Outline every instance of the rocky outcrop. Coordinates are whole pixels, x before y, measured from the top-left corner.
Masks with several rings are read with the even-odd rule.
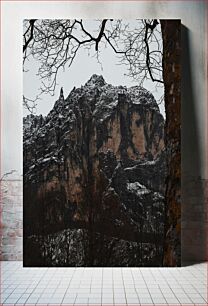
[[[87,83],[80,88],[74,88],[65,100],[63,90],[50,113],[46,117],[29,115],[24,120],[24,237],[25,265],[69,265],[86,266],[107,265],[111,266],[132,265],[160,265],[162,261],[163,227],[164,221],[164,199],[166,168],[166,157],[164,149],[164,121],[153,95],[143,88],[136,86],[129,88],[107,84],[102,76],[93,75]],[[40,262],[34,259],[34,253],[40,254],[36,257]],[[107,251],[111,255],[106,259]],[[68,250],[63,252],[63,245]]]

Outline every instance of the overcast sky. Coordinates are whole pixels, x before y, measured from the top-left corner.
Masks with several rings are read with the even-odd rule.
[[[102,65],[98,63],[96,57],[89,56],[87,51],[84,49],[80,49],[71,67],[64,70],[66,71],[59,71],[58,78],[58,84],[55,92],[55,96],[51,96],[48,94],[43,94],[38,102],[37,109],[37,114],[47,115],[52,108],[56,100],[58,99],[61,87],[63,87],[65,97],[67,97],[74,86],[77,88],[85,84],[92,75],[93,74],[102,74],[106,82],[115,85],[123,85],[128,87],[138,85],[138,81],[133,81],[131,77],[126,76],[127,72],[127,66],[119,64],[119,59],[113,50],[109,47],[102,49],[100,56],[100,61]],[[24,78],[23,83],[24,89],[23,91],[25,96],[31,99],[35,97],[38,94],[41,83],[37,75],[39,66],[37,62],[30,58],[30,61],[28,62],[26,67],[28,71],[24,73]],[[152,93],[158,102],[163,94],[163,88],[158,88],[158,83],[148,80],[144,82],[144,87]],[[159,105],[161,112],[165,117],[164,102]],[[26,110],[24,110],[24,116],[30,113]],[[93,21],[90,21],[90,27],[92,27]]]

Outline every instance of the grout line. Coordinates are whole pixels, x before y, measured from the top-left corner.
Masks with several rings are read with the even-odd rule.
[[[101,276],[102,274],[101,279],[101,305],[103,305],[103,273],[104,275],[103,271],[103,267],[101,270]]]
[[[125,297],[126,303],[127,304],[126,290],[125,283],[124,282],[123,271],[125,270],[121,269],[122,282],[123,284]]]
[[[153,306],[154,304],[151,293],[150,294],[149,287],[147,285],[146,281],[142,272],[142,271],[141,267],[139,270],[141,274],[147,289],[149,293],[150,297],[152,301]]]
[[[70,281],[68,285],[64,295],[63,294],[62,304],[63,302],[63,301],[66,295],[67,289],[68,289],[73,278],[73,276],[75,273],[75,269],[74,269],[72,274],[71,277]],[[76,298],[77,297],[75,297],[74,302]],[[76,293],[76,295],[77,295],[77,294]]]
[[[169,283],[168,281],[167,283],[167,279],[163,276],[165,275],[162,275],[161,270],[160,273],[162,277],[168,286],[168,287],[171,291],[176,299],[180,305],[181,305],[181,304],[176,295],[175,294],[175,293],[171,287]],[[169,271],[170,275],[171,275],[171,274]],[[172,279],[172,276],[171,277]],[[159,286],[160,288],[160,285]]]
[[[134,285],[134,289],[136,293],[140,306],[141,304],[140,299],[138,293],[136,289],[135,283],[135,279],[133,274],[132,269],[130,269],[133,281]]]

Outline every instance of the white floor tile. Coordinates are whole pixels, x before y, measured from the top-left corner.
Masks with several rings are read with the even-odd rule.
[[[75,301],[76,297],[65,297],[63,300],[63,304],[72,303],[72,305]]]
[[[89,305],[93,305],[95,304],[98,305],[96,304],[101,305],[101,299],[93,299],[89,298]]]
[[[138,294],[139,299],[143,299],[141,298],[147,299],[151,299],[151,298],[150,294]]]
[[[179,304],[179,300],[178,302],[177,298],[173,297],[169,297],[165,298],[165,299],[169,305],[170,304],[172,303],[175,304]]]
[[[126,304],[126,300],[124,299],[120,299],[116,298],[118,299],[114,298],[115,305],[116,304]]]
[[[85,298],[80,299],[76,299],[75,301],[75,304],[79,304],[80,305],[84,304],[88,304],[88,297]]]
[[[139,298],[141,305],[144,304],[152,304],[153,303],[151,298],[141,298],[140,300]]]
[[[139,299],[137,298],[127,298],[127,303],[130,304],[139,304]]]
[[[113,302],[114,299],[113,296],[102,296],[102,301],[104,302],[105,301],[109,301]]]
[[[163,304],[161,305],[166,304],[167,306],[167,302],[163,299],[155,299],[154,298],[153,303],[157,305],[157,304],[159,305]]]
[[[102,296],[101,293],[91,293],[87,295],[89,296],[88,297],[92,299],[101,299]]]
[[[9,298],[5,300],[4,303],[5,304],[15,304],[17,301],[17,299],[15,298],[12,299],[11,297],[11,299]]]
[[[125,299],[125,293],[117,294],[119,293],[114,293],[114,298],[123,299],[121,298]]]
[[[177,298],[181,304],[193,304],[191,300],[187,297],[183,297],[177,296]]]
[[[114,268],[67,268],[26,268],[22,268],[22,262],[1,262],[2,269],[1,286],[1,301],[6,305],[10,305],[14,304],[18,305],[26,303],[28,305],[37,303],[39,306],[44,304],[61,305],[73,305],[74,301],[76,305],[85,305],[89,304],[100,305],[102,299],[102,305],[137,305],[153,305],[153,301],[156,305],[166,304],[173,305],[206,305],[207,293],[207,268],[206,264],[199,264],[187,267],[179,268]]]
[[[27,304],[36,304],[37,303],[39,298],[31,298],[29,297],[28,301],[27,299]]]
[[[191,294],[189,295],[188,295],[191,300],[194,304],[201,303],[205,303],[205,300],[199,295],[195,294]]]
[[[133,294],[126,293],[126,297],[127,299],[131,299],[132,298],[137,299],[138,297],[136,293],[131,293]]]

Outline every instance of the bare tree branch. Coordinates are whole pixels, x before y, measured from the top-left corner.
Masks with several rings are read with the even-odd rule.
[[[28,28],[23,35],[24,39],[23,52],[25,52],[30,42],[31,42],[33,38],[34,26],[36,19],[32,19],[34,20],[29,20],[29,24],[30,24]],[[28,32],[30,32],[30,36],[28,38]]]
[[[161,83],[163,83],[163,81],[159,79],[154,78],[152,72],[151,68],[150,67],[150,53],[148,39],[148,32],[149,28],[153,33],[154,28],[156,27],[158,23],[155,19],[152,25],[148,23],[145,20],[146,27],[144,41],[146,45],[146,63],[148,71],[152,81],[155,82],[155,81]]]
[[[105,24],[106,26],[107,19],[104,19],[102,22],[100,32],[97,38],[96,39],[96,43],[95,50],[98,51],[98,45],[101,39],[104,34]]]
[[[40,99],[39,96],[35,96],[37,97],[34,99],[30,99],[28,98],[23,95],[23,105],[30,113],[34,114],[36,111],[37,104],[36,102]]]
[[[66,20],[54,20],[45,19],[41,20],[26,20],[25,24],[23,52],[23,64],[31,57],[37,60],[40,64],[38,71],[38,75],[41,81],[40,95],[44,93],[54,94],[56,88],[59,71],[66,67],[70,68],[82,47],[92,56],[91,50],[95,45],[96,56],[98,63],[100,63],[99,56],[100,51],[99,44],[109,47],[118,55],[119,65],[127,65],[128,75],[139,82],[141,86],[146,79],[150,79],[154,82],[163,83],[162,76],[162,45],[161,34],[157,29],[159,22],[156,20],[137,20],[132,28],[130,24],[121,20],[103,19],[105,20],[96,20],[97,24],[97,30],[92,33],[87,29],[82,19]],[[34,110],[36,99],[22,98],[29,111]]]

